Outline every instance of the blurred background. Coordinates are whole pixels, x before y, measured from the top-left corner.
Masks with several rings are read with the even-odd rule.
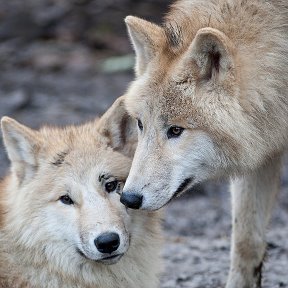
[[[117,97],[123,94],[133,77],[134,54],[128,39],[123,19],[131,14],[159,23],[172,1],[168,0],[47,0],[0,0],[0,116],[8,115],[27,125],[36,128],[44,124],[60,125],[81,123],[103,113]],[[165,268],[161,282],[161,288],[189,287],[193,288],[224,287],[229,267],[230,234],[231,230],[230,199],[226,182],[216,182],[198,187],[172,203],[166,209],[164,225],[166,244],[163,252]],[[280,199],[273,214],[271,228],[268,237],[268,254],[264,274],[264,287],[288,287],[288,175],[287,167],[282,176]],[[4,176],[8,167],[8,163],[1,139],[0,150],[0,177]]]

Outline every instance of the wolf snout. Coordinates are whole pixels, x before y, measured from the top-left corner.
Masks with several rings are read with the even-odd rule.
[[[94,241],[95,245],[99,252],[103,253],[107,253],[111,254],[113,252],[117,250],[120,244],[120,238],[118,234],[113,232],[106,232],[108,233],[104,233],[97,237]]]
[[[123,192],[120,199],[121,203],[125,205],[126,207],[134,209],[138,209],[142,206],[143,198],[143,197],[144,196],[129,192]]]

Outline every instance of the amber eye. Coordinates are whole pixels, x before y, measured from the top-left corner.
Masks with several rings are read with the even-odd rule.
[[[59,199],[63,204],[68,205],[72,205],[74,204],[73,200],[69,197],[70,196],[66,194],[66,195],[61,196]]]
[[[167,134],[168,139],[173,138],[179,137],[182,133],[184,129],[184,128],[176,126],[172,126],[168,129]]]
[[[117,187],[118,183],[118,182],[117,180],[113,180],[115,181],[107,182],[105,185],[105,190],[109,193],[115,191]]]
[[[139,129],[142,131],[143,130],[143,126],[142,122],[138,119],[137,121]]]

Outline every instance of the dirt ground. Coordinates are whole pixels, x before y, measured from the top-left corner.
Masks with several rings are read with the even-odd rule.
[[[128,84],[133,78],[131,67],[132,51],[125,35],[125,29],[122,22],[123,16],[132,13],[154,19],[162,13],[170,1],[121,1],[105,1],[105,7],[99,6],[97,1],[44,1],[35,2],[27,0],[28,6],[19,8],[19,0],[0,1],[0,117],[8,115],[27,125],[36,128],[44,124],[60,125],[81,123],[103,113],[116,98],[125,92]],[[167,241],[163,250],[165,269],[161,281],[161,288],[190,288],[224,287],[229,267],[230,235],[231,228],[230,199],[227,182],[209,183],[197,188],[171,203],[166,209],[165,218],[163,225]],[[286,164],[281,182],[281,192],[274,211],[268,235],[268,254],[264,269],[263,288],[288,287],[288,169]],[[1,140],[0,149],[0,177],[6,174],[8,163]],[[99,27],[86,32],[85,27]],[[96,20],[92,17],[95,13],[101,15]],[[43,14],[43,4],[47,9]],[[71,8],[72,2],[76,4]]]

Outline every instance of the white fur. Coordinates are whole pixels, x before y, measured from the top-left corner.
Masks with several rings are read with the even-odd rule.
[[[13,171],[0,185],[1,196],[0,201],[1,220],[0,233],[0,287],[11,288],[116,288],[157,288],[161,269],[159,253],[161,242],[159,221],[161,216],[156,213],[138,212],[127,210],[119,201],[121,190],[130,168],[131,160],[108,146],[105,137],[97,132],[97,124],[91,123],[77,127],[68,127],[64,129],[45,128],[38,132],[29,129],[9,118],[3,118],[2,123],[4,141],[13,166],[21,156],[20,174]],[[105,232],[114,232],[120,236],[120,245],[112,254],[100,253],[93,242],[96,238]],[[105,189],[105,184],[116,179],[120,181],[118,190],[108,193]],[[30,165],[30,155],[37,163],[33,169],[33,178],[22,172]],[[59,198],[67,193],[73,201],[74,205],[66,205]],[[106,256],[121,255],[112,260],[105,260]],[[64,151],[67,151],[60,165],[56,160],[62,157]],[[11,145],[11,136],[13,140],[15,145]],[[25,175],[25,181],[21,178]],[[84,255],[76,251],[81,251]]]
[[[288,40],[288,2],[284,0],[266,1],[256,0],[180,0],[173,4],[162,26],[158,26],[156,40],[153,32],[155,26],[131,16],[127,22],[132,40],[136,36],[135,48],[137,59],[143,56],[136,51],[141,47],[144,52],[147,47],[147,39],[154,52],[153,56],[137,74],[128,91],[125,103],[130,115],[142,122],[144,129],[139,135],[139,141],[132,167],[123,192],[126,197],[131,193],[143,195],[143,209],[158,209],[170,201],[185,179],[194,179],[192,184],[217,177],[232,177],[233,213],[234,217],[232,241],[231,266],[227,288],[248,288],[261,285],[261,268],[265,251],[265,232],[277,189],[280,158],[287,151],[288,135],[288,99],[287,95],[288,79]],[[185,129],[180,137],[168,140],[167,133],[170,126],[178,126]]]

